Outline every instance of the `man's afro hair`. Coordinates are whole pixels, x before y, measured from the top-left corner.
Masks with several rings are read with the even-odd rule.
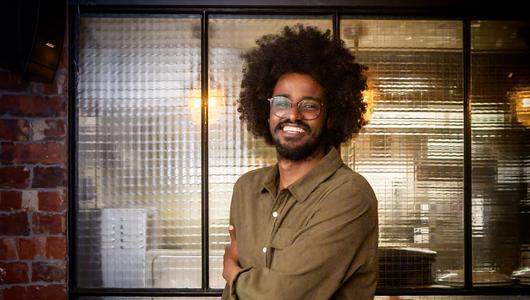
[[[241,55],[245,62],[243,73],[240,96],[238,100],[238,110],[241,120],[246,122],[248,130],[258,137],[263,137],[268,144],[273,145],[273,139],[269,129],[268,121],[269,115],[269,101],[276,83],[282,74],[291,73],[297,73],[311,75],[324,89],[326,110],[330,127],[326,132],[326,140],[331,145],[337,147],[357,133],[366,122],[363,116],[366,111],[366,105],[363,101],[362,93],[367,87],[364,73],[367,68],[360,64],[354,62],[354,57],[340,39],[333,38],[329,30],[323,33],[314,27],[305,27],[299,24],[292,27],[284,27],[280,34],[264,36],[256,41],[258,46]]]

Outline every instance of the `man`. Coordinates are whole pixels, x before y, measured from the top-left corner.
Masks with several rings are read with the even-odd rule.
[[[276,165],[252,171],[242,176],[235,184],[231,206],[229,231],[231,239],[230,245],[225,249],[223,276],[227,283],[222,299],[372,299],[376,288],[378,227],[377,222],[377,201],[372,189],[366,180],[343,164],[337,150],[339,145],[353,136],[365,123],[363,116],[365,109],[361,93],[366,87],[364,67],[354,62],[354,58],[339,39],[331,39],[329,31],[322,33],[315,28],[298,25],[292,28],[285,27],[280,35],[268,35],[257,41],[258,47],[244,54],[245,64],[238,110],[250,131],[276,147],[278,161]]]

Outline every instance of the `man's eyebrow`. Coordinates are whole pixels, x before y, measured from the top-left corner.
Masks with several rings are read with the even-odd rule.
[[[290,99],[290,94],[277,94],[275,95],[272,96],[282,96]]]
[[[301,98],[303,99],[302,100],[310,99],[311,100],[316,100],[320,102],[324,101],[321,98],[313,96],[305,96]]]

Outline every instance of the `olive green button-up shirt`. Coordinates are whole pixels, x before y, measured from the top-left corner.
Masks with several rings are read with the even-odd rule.
[[[341,160],[337,150],[333,148],[312,170],[287,188],[277,191],[278,173],[277,165],[252,171],[242,176],[235,184],[230,211],[230,224],[235,225],[239,259],[242,269],[231,284],[225,288],[222,299],[290,299],[373,299],[376,286],[377,269],[378,218],[376,197],[370,185],[363,177],[346,166]]]

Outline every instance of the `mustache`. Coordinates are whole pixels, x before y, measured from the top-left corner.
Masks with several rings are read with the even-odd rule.
[[[281,122],[275,127],[275,131],[279,131],[280,130],[286,125],[296,125],[302,128],[306,131],[308,131],[310,130],[310,126],[302,121],[300,120],[296,120],[295,122],[289,121],[291,120],[287,120],[282,122]]]

